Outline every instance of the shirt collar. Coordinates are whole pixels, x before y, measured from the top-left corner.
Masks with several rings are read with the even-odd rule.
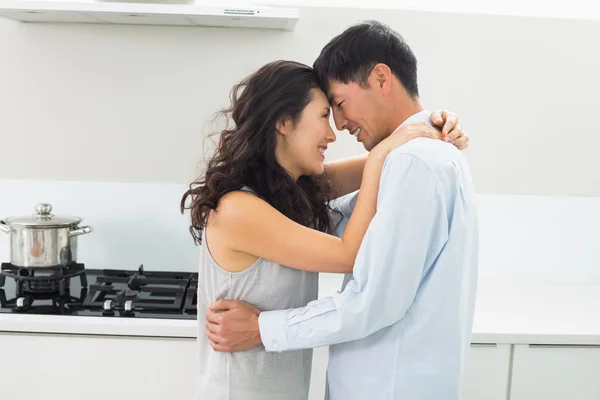
[[[403,126],[407,124],[409,124],[417,122],[426,122],[430,124],[431,125],[430,119],[429,117],[431,113],[427,110],[423,110],[421,111],[416,113],[412,115],[400,124],[394,131],[395,132]]]

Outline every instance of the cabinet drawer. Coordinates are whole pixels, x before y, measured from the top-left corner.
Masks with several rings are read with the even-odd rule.
[[[512,380],[511,400],[563,400],[567,399],[586,400],[600,400],[600,346],[541,345],[516,345],[514,350]]]
[[[469,356],[463,376],[463,382],[461,400],[506,400],[507,396],[510,365],[510,345],[482,344],[472,344]]]

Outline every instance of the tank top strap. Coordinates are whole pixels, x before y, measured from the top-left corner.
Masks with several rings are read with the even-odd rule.
[[[240,189],[239,190],[253,195],[258,197],[257,193],[252,189],[249,187],[245,185]]]

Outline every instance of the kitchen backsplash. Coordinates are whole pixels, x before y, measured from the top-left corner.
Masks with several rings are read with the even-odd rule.
[[[147,270],[173,270],[194,271],[198,265],[198,250],[189,233],[189,212],[181,215],[179,208],[181,197],[188,187],[177,184],[45,181],[28,180],[0,180],[0,218],[33,214],[35,205],[40,202],[50,203],[55,214],[75,215],[83,218],[83,225],[91,225],[95,231],[79,238],[79,261],[85,263],[88,268],[112,268],[135,269],[142,263]],[[478,194],[481,245],[480,260],[480,280],[487,281],[527,282],[552,281],[588,283],[600,283],[600,198]],[[0,260],[9,261],[9,235],[0,234]]]
[[[600,197],[537,196],[478,194],[478,201],[480,224],[480,270],[481,278],[487,281],[600,283]]]
[[[188,230],[189,222],[189,213],[182,215],[179,210],[180,198],[187,188],[183,185],[166,184],[42,181],[26,180],[0,180],[0,218],[34,214],[36,204],[42,202],[51,204],[53,215],[73,215],[83,218],[82,225],[91,225],[94,231],[78,238],[78,260],[90,268],[136,269],[142,263],[147,270],[194,270],[197,266],[197,249]],[[9,261],[9,235],[0,234],[0,260]]]

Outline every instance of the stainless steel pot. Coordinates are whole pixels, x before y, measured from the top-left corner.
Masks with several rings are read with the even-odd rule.
[[[11,251],[10,255],[12,264],[19,267],[37,267],[35,268],[65,266],[77,261],[77,236],[92,232],[92,228],[88,226],[78,227],[82,219],[78,217],[55,216],[51,213],[52,209],[51,205],[42,203],[35,206],[36,214],[31,216],[13,217],[0,221],[0,230],[10,234]]]

